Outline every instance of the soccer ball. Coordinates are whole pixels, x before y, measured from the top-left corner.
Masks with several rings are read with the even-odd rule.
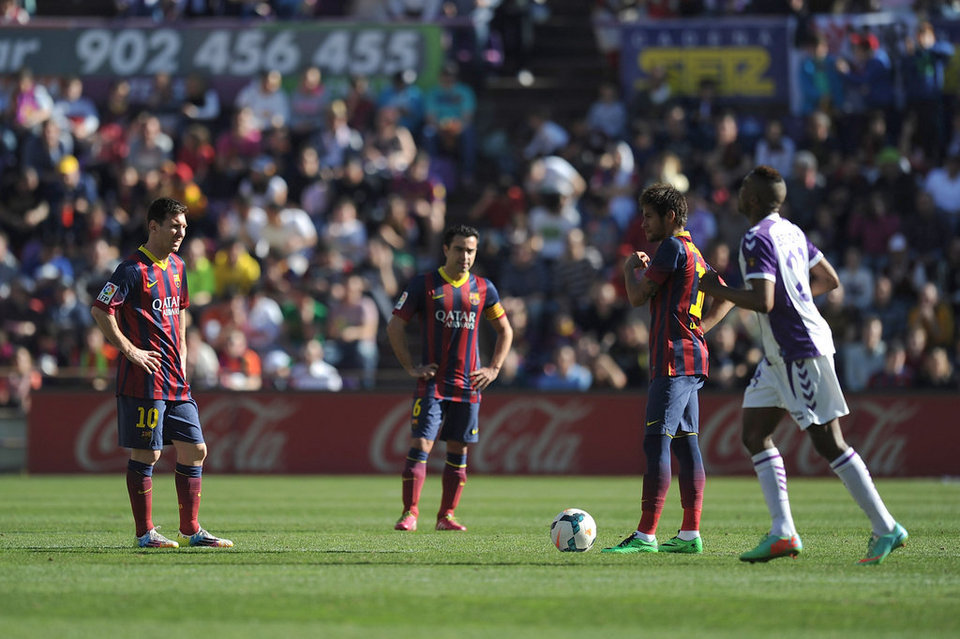
[[[556,548],[562,552],[581,552],[589,550],[592,546],[596,538],[597,530],[595,522],[591,515],[583,510],[575,508],[568,508],[559,513],[554,519],[551,525],[551,539]]]

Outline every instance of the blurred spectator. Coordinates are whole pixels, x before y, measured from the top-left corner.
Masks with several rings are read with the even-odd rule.
[[[847,236],[850,241],[862,248],[865,257],[873,264],[879,263],[883,255],[887,252],[892,238],[897,235],[901,225],[900,218],[889,210],[888,204],[880,195],[873,193],[863,200],[859,200],[856,205],[856,209],[851,214],[847,230]]]
[[[907,310],[905,304],[894,298],[893,293],[893,287],[890,279],[882,274],[875,278],[871,303],[866,309],[868,313],[879,318],[883,327],[883,339],[888,340],[895,336],[902,335],[906,326],[906,314]]]
[[[186,244],[185,250],[181,250],[180,254],[186,264],[186,273],[189,284],[189,293],[192,308],[202,308],[211,302],[216,289],[216,275],[212,262],[209,260],[206,241],[199,237],[192,237]]]
[[[551,119],[550,110],[544,106],[530,113],[527,118],[527,123],[531,133],[531,138],[528,144],[524,147],[523,156],[527,160],[560,154],[569,141],[570,137],[566,130]]]
[[[914,382],[914,375],[912,371],[906,364],[906,351],[902,342],[894,339],[888,346],[884,359],[884,366],[880,371],[873,374],[868,383],[868,389],[875,390],[903,389],[912,387]]]
[[[840,108],[843,103],[843,80],[837,68],[837,60],[829,51],[829,44],[825,36],[820,34],[801,58],[799,74],[799,86],[801,97],[801,115],[808,115],[818,111],[829,113]]]
[[[317,132],[323,120],[328,98],[326,88],[322,81],[322,72],[318,66],[310,66],[302,71],[298,83],[290,97],[290,117],[289,124],[295,145]]]
[[[63,129],[69,131],[73,138],[75,147],[83,150],[82,156],[86,154],[89,150],[96,132],[100,125],[99,113],[96,105],[90,98],[84,95],[83,80],[78,76],[71,76],[65,79],[62,95],[54,104],[53,115]]]
[[[319,134],[313,138],[311,143],[317,148],[320,160],[321,169],[333,177],[338,176],[350,155],[360,153],[363,147],[363,139],[361,134],[348,125],[348,114],[346,104],[341,100],[335,100],[330,105],[326,112],[327,124]]]
[[[548,391],[585,391],[589,389],[592,383],[592,375],[588,369],[577,362],[575,348],[570,345],[561,345],[555,349],[551,361],[544,366],[540,375],[534,379],[533,386],[539,390]]]
[[[601,133],[607,140],[619,140],[623,138],[626,132],[627,118],[627,111],[619,97],[617,88],[614,84],[607,82],[600,85],[598,99],[591,104],[587,113],[587,123],[591,131]]]
[[[173,141],[162,129],[160,120],[155,116],[146,112],[137,117],[135,131],[129,142],[129,152],[126,159],[127,165],[135,169],[142,178],[148,172],[161,170],[166,162],[172,160],[173,148]]]
[[[367,253],[367,233],[365,224],[358,218],[357,209],[353,201],[347,198],[342,198],[335,203],[329,217],[329,221],[323,229],[323,234],[329,244],[342,254],[350,264],[356,266],[363,262]]]
[[[256,246],[256,255],[262,259],[271,254],[287,261],[288,266],[296,275],[301,275],[305,272],[310,255],[318,240],[317,229],[304,210],[294,207],[284,206],[283,202],[270,201],[265,205],[266,223],[261,230]]]
[[[343,376],[345,385],[349,388],[363,388],[368,389],[374,386],[378,359],[377,334],[379,323],[379,314],[376,305],[372,299],[364,295],[365,283],[360,275],[351,275],[333,296],[334,300],[329,313],[327,322],[328,326],[326,348],[329,362],[336,366]]]
[[[196,389],[207,389],[216,387],[219,381],[220,363],[215,349],[203,340],[202,333],[197,326],[189,326],[186,331],[187,344],[186,377],[191,386]],[[191,298],[194,292],[191,288]]]
[[[207,76],[195,72],[187,76],[185,83],[185,93],[181,108],[182,115],[185,120],[184,125],[189,126],[193,124],[202,124],[208,126],[215,126],[221,115],[221,107],[219,95],[210,85]]]
[[[378,97],[377,106],[381,109],[388,107],[395,108],[398,116],[398,124],[408,129],[416,139],[419,136],[423,122],[424,112],[424,100],[423,95],[419,88],[413,83],[416,76],[413,71],[398,71],[392,76],[390,84],[382,89]]]
[[[0,25],[7,26],[11,26],[27,24],[30,18],[30,14],[24,7],[20,6],[20,0],[0,0]]]
[[[568,310],[581,309],[587,304],[591,287],[598,276],[602,265],[602,259],[596,249],[588,245],[583,231],[577,227],[566,233],[564,254],[553,263],[552,284],[554,297]]]
[[[284,319],[280,305],[262,284],[253,288],[247,299],[247,328],[246,333],[250,347],[260,353],[266,354],[271,351],[282,334]]]
[[[345,199],[350,200],[353,204],[359,217],[362,222],[370,222],[375,218],[383,204],[384,189],[380,173],[372,173],[365,170],[363,158],[358,154],[351,154],[346,162],[341,175],[329,183],[326,199],[331,203],[331,211],[336,204]]]
[[[330,391],[340,391],[344,385],[342,379],[336,368],[324,360],[324,349],[322,343],[315,339],[310,339],[301,349],[300,360],[292,367],[291,376],[291,387],[297,390]]]
[[[851,151],[855,150],[865,130],[867,122],[867,113],[877,110],[892,117],[895,97],[894,74],[889,58],[884,52],[881,56],[877,51],[878,43],[876,38],[854,34],[852,43],[853,59],[849,61],[843,59],[837,60],[837,70],[842,74],[846,87],[846,106],[842,136],[847,143],[847,149]]]
[[[428,151],[432,157],[444,156],[456,158],[461,178],[468,183],[473,180],[475,156],[475,135],[473,120],[476,109],[476,97],[472,88],[458,79],[459,70],[455,63],[447,63],[441,70],[437,86],[428,92],[425,101],[425,127],[423,133]]]
[[[262,361],[258,354],[248,347],[246,336],[240,329],[233,329],[228,332],[224,345],[219,353],[220,373],[220,385],[229,390],[259,390],[262,386]]]
[[[843,264],[837,271],[841,285],[844,289],[844,297],[847,303],[862,311],[868,308],[872,304],[874,293],[874,279],[872,271],[863,264],[861,251],[856,246],[850,246],[845,251]]]
[[[960,154],[954,153],[948,157],[944,166],[932,169],[928,174],[923,183],[923,188],[932,198],[938,210],[945,214],[954,233],[960,230]]]
[[[282,89],[282,76],[280,72],[275,70],[267,70],[241,90],[236,97],[234,105],[237,110],[250,108],[253,118],[253,126],[261,131],[276,127],[287,126],[290,121],[290,105],[288,96]]]
[[[754,155],[754,161],[756,165],[768,165],[778,170],[785,179],[790,179],[794,165],[795,143],[791,138],[785,135],[782,122],[778,119],[771,119],[766,123],[764,137],[757,142]]]
[[[531,232],[540,242],[539,253],[540,257],[550,265],[562,255],[565,250],[567,234],[580,226],[581,218],[580,214],[572,204],[570,192],[563,192],[546,190],[540,192],[539,199],[540,203],[531,210],[529,216],[529,225]]]
[[[413,136],[409,130],[398,123],[398,113],[393,107],[383,107],[376,113],[376,121],[375,130],[368,136],[364,151],[365,161],[376,170],[393,174],[401,173],[407,169],[416,157],[417,149]]]
[[[946,390],[956,392],[958,388],[958,381],[956,373],[945,348],[941,347],[934,347],[925,355],[921,371],[916,381],[919,388]]]
[[[260,265],[247,249],[241,239],[233,239],[228,241],[224,247],[217,251],[214,258],[214,272],[216,284],[216,295],[221,296],[230,291],[238,291],[242,293],[248,293],[260,278],[261,272]]]
[[[253,111],[249,108],[241,108],[236,111],[230,128],[219,136],[216,141],[216,156],[215,165],[217,172],[224,178],[224,183],[220,185],[220,190],[228,193],[232,192],[237,182],[249,169],[252,160],[260,154],[262,134],[256,123]]]
[[[715,126],[716,145],[713,150],[708,153],[705,159],[705,165],[708,170],[717,172],[722,176],[724,185],[731,188],[749,171],[752,158],[747,154],[745,146],[740,138],[739,126],[733,113],[728,112],[718,117]]]
[[[880,319],[875,316],[868,316],[861,321],[859,341],[845,344],[841,353],[842,360],[843,380],[845,390],[852,392],[857,392],[865,389],[874,375],[883,369],[886,351],[886,344],[882,339],[883,327]]]
[[[953,345],[953,341],[955,328],[953,311],[949,304],[941,300],[939,291],[935,283],[929,282],[922,286],[919,292],[916,304],[908,313],[907,322],[908,328],[918,327],[923,328],[927,336],[927,342],[930,347],[949,347]]]
[[[32,402],[32,394],[41,388],[43,381],[42,375],[35,365],[33,357],[29,349],[24,346],[16,347],[12,368],[4,377],[0,377],[0,406],[20,408],[24,413],[29,413]]]
[[[375,103],[369,91],[369,81],[367,77],[362,75],[355,75],[350,78],[348,90],[344,100],[347,110],[348,126],[364,135],[368,134],[372,128],[374,113],[376,109]]]
[[[4,119],[12,124],[15,132],[22,136],[28,133],[39,134],[41,125],[53,116],[54,102],[48,90],[42,85],[35,82],[33,72],[28,68],[22,68],[16,73],[13,93],[9,99]]]
[[[917,25],[915,38],[907,38],[904,44],[906,56],[903,62],[903,69],[908,118],[914,134],[914,143],[923,149],[926,158],[938,162],[945,147],[946,135],[945,109],[943,89],[948,65],[953,55],[954,48],[952,44],[937,39],[933,24],[924,20]]]
[[[44,121],[40,128],[40,134],[35,136],[28,136],[23,146],[22,167],[35,170],[40,180],[40,186],[46,189],[60,180],[59,167],[61,160],[68,156],[72,156],[74,149],[72,138],[68,132],[63,131],[55,119],[51,118]]]

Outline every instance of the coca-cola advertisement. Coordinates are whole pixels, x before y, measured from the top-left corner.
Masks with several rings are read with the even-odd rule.
[[[410,444],[411,396],[399,394],[341,393],[244,393],[210,392],[196,395],[209,452],[205,468],[218,473],[398,473]],[[487,393],[480,411],[480,442],[470,446],[470,472],[486,474],[583,474],[636,475],[643,472],[642,436],[645,394],[536,394]],[[943,417],[960,411],[960,401],[955,396],[916,395],[848,397],[852,413],[841,421],[846,438],[867,462],[874,476],[940,476],[960,473],[953,454],[960,436]],[[115,472],[125,468],[128,452],[117,447],[116,398],[105,393],[51,391],[40,394],[29,417],[28,468],[32,473]],[[720,475],[752,474],[752,465],[740,441],[740,396],[707,394],[701,397],[701,448],[708,473]],[[807,436],[787,417],[774,437],[792,475],[828,475],[830,469],[813,448]],[[172,450],[161,459],[161,467],[173,467]],[[439,468],[444,460],[438,453],[429,462]]]

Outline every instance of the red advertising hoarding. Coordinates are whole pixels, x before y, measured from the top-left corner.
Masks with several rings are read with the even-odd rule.
[[[398,473],[409,446],[410,396],[402,394],[333,393],[242,393],[212,392],[196,394],[209,453],[205,468],[218,473]],[[523,394],[487,393],[480,412],[480,442],[470,447],[471,472],[489,474],[588,474],[635,475],[643,471],[642,420],[646,396],[630,394]],[[960,436],[949,416],[960,413],[960,397],[912,394],[892,396],[867,395],[848,398],[853,413],[841,421],[847,439],[866,460],[874,476],[936,476],[960,474],[955,454]],[[29,418],[28,471],[35,473],[116,472],[125,468],[127,453],[117,447],[115,397],[103,393],[51,391],[38,394]],[[708,474],[752,474],[752,465],[740,442],[740,397],[736,395],[702,395],[701,400],[701,446]],[[791,475],[828,475],[829,468],[813,449],[807,437],[787,418],[775,437]],[[173,462],[172,450],[160,462],[168,468]],[[434,455],[430,463],[442,464],[442,455]]]

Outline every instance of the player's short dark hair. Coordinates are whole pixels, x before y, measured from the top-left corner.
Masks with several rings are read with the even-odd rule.
[[[457,236],[461,236],[466,238],[471,237],[479,238],[479,231],[474,227],[462,224],[458,224],[447,228],[444,234],[443,241],[443,246],[451,246],[453,239]]]
[[[165,197],[161,197],[153,201],[148,208],[147,217],[148,226],[151,221],[155,221],[160,225],[169,217],[173,217],[180,214],[186,214],[188,210],[184,204],[174,199]]]
[[[683,194],[673,186],[663,183],[656,183],[646,188],[642,193],[639,200],[641,207],[645,205],[649,206],[661,217],[665,217],[670,210],[674,211],[676,215],[676,223],[682,228],[687,224],[688,208],[687,202]]]
[[[762,207],[769,208],[779,207],[786,198],[786,186],[785,181],[779,171],[767,165],[761,165],[756,167],[746,176],[751,183],[751,187]]]

